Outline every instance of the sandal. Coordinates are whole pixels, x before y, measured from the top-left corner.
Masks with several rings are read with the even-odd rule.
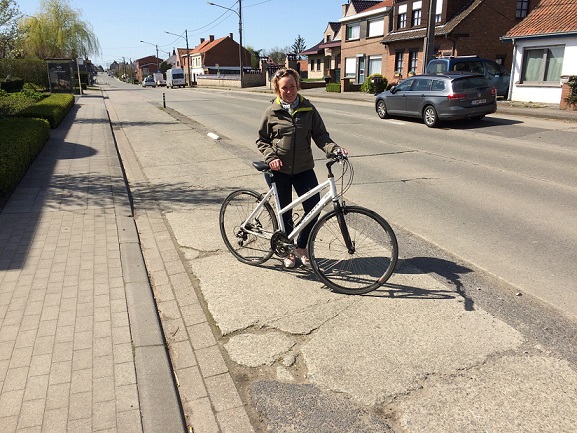
[[[296,265],[296,259],[294,254],[290,254],[284,258],[284,267],[288,269],[294,268]]]

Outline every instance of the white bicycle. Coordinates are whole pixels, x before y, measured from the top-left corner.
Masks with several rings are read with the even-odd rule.
[[[347,206],[341,198],[351,184],[354,172],[346,155],[339,153],[332,156],[326,164],[328,175],[327,180],[281,209],[274,180],[274,173],[264,161],[254,162],[253,166],[268,177],[270,188],[266,194],[246,189],[236,190],[226,197],[221,207],[219,221],[221,234],[228,249],[241,262],[252,265],[262,264],[275,254],[282,258],[291,253],[296,254],[295,240],[304,227],[328,205],[333,203],[333,209],[320,217],[314,225],[309,237],[307,249],[312,269],[319,279],[334,291],[346,294],[363,294],[376,289],[386,282],[394,271],[398,257],[398,246],[395,234],[385,219],[373,211],[359,206]],[[282,216],[315,194],[329,188],[313,209],[297,221],[291,233],[286,233]],[[343,164],[343,179],[346,173],[350,173],[348,181],[339,194],[331,167],[337,162]]]

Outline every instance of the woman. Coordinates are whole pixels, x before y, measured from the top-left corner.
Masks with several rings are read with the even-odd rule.
[[[292,187],[300,196],[317,186],[318,182],[314,170],[314,163],[311,145],[311,140],[328,155],[339,150],[339,146],[332,141],[316,108],[306,99],[297,93],[300,88],[300,75],[293,69],[288,68],[277,71],[272,80],[273,89],[277,96],[265,111],[261,121],[257,143],[258,148],[263,155],[265,161],[273,171],[281,207],[287,206],[292,200]],[[306,247],[310,232],[315,222],[314,219],[302,230],[297,239],[296,252],[304,266],[310,265]],[[320,199],[320,193],[303,202],[304,213],[308,213]],[[286,232],[291,233],[294,227],[292,216],[289,212],[282,215]],[[291,253],[284,260],[284,267],[293,268],[296,264],[296,256]],[[341,149],[345,155],[347,150]]]

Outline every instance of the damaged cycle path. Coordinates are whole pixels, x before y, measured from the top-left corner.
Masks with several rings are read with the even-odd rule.
[[[245,157],[224,140],[212,140],[201,126],[147,102],[139,91],[116,88],[113,81],[102,87],[116,136],[122,134],[126,152],[132,154],[130,164],[138,168],[139,178],[131,178],[131,169],[126,170],[130,188],[135,197],[135,216],[160,315],[176,373],[184,355],[177,348],[184,342],[201,338],[187,322],[186,307],[180,300],[190,297],[190,285],[170,285],[156,274],[150,246],[162,230],[145,228],[143,215],[153,208],[159,210],[170,239],[163,239],[162,248],[174,248],[203,303],[221,352],[212,354],[212,366],[232,377],[242,403],[234,407],[245,411],[252,424],[206,423],[194,419],[195,403],[202,403],[203,410],[219,411],[238,396],[228,390],[220,404],[215,396],[207,406],[193,385],[179,388],[185,414],[195,431],[343,432],[348,431],[378,432],[391,431],[423,432],[476,431],[571,432],[577,422],[577,372],[574,366],[531,342],[525,335],[481,309],[466,310],[464,298],[451,286],[445,285],[401,260],[395,273],[383,288],[364,296],[345,296],[326,290],[309,269],[284,270],[278,257],[256,268],[236,262],[221,240],[217,218],[223,198],[235,188],[263,189],[263,177],[250,166],[250,155]],[[169,288],[173,296],[162,294]]]

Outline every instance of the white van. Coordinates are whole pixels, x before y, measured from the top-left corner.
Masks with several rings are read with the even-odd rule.
[[[166,71],[166,84],[167,88],[182,87],[186,87],[186,82],[183,69],[179,68],[173,68]]]

